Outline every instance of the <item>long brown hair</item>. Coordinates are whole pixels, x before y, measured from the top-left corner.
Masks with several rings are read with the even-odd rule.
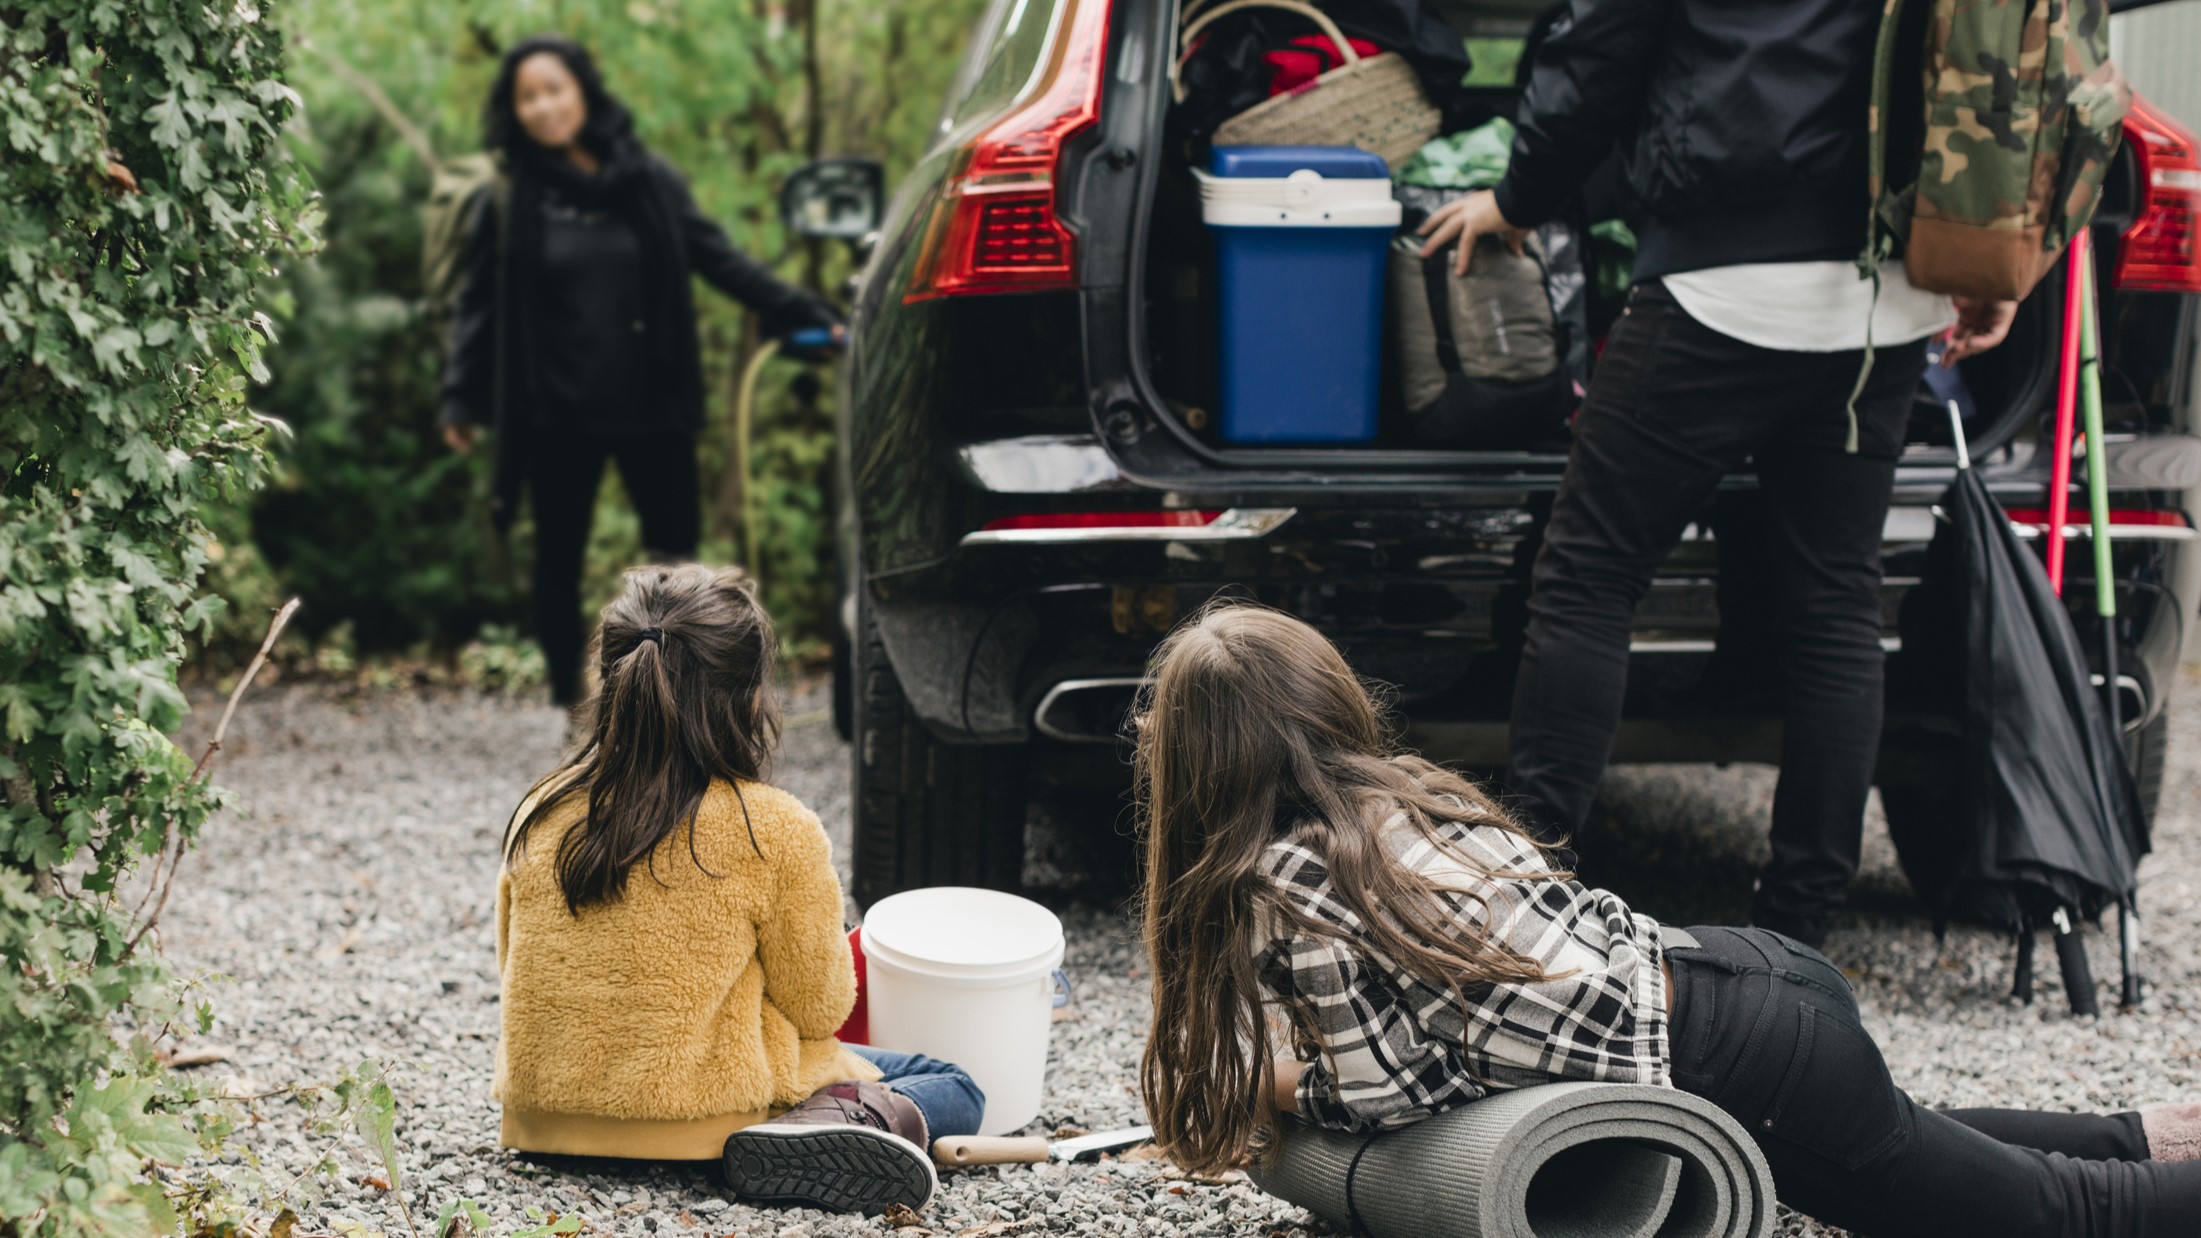
[[[1164,1152],[1188,1170],[1217,1170],[1246,1160],[1256,1125],[1253,1098],[1272,1067],[1267,1008],[1257,976],[1254,934],[1265,923],[1303,935],[1342,942],[1337,929],[1302,914],[1262,871],[1264,852],[1282,840],[1306,846],[1325,863],[1335,895],[1361,922],[1362,948],[1379,951],[1417,978],[1461,997],[1473,986],[1546,980],[1540,965],[1477,933],[1459,931],[1434,882],[1400,865],[1383,843],[1380,827],[1395,814],[1473,872],[1494,876],[1437,833],[1438,823],[1470,817],[1528,836],[1472,782],[1417,756],[1396,752],[1382,712],[1336,648],[1316,630],[1290,616],[1251,604],[1212,605],[1174,631],[1159,647],[1136,715],[1135,783],[1145,850],[1143,922],[1153,979],[1153,1021],[1140,1072],[1148,1114]],[[1296,1046],[1319,1047],[1308,1012],[1285,1009]]]
[[[621,898],[633,866],[647,862],[654,878],[655,851],[674,830],[686,825],[690,860],[704,867],[695,849],[694,816],[712,780],[733,785],[763,780],[781,728],[777,706],[768,685],[775,658],[775,635],[748,579],[738,569],[686,565],[641,567],[627,572],[621,595],[603,610],[593,650],[601,685],[580,719],[581,745],[558,770],[536,784],[534,804],[508,833],[504,854],[509,865],[523,852],[532,829],[567,799],[585,794],[588,812],[559,840],[556,873],[570,912]]]

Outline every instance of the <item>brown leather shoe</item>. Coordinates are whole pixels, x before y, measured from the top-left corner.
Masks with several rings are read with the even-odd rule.
[[[863,1082],[830,1084],[773,1121],[735,1131],[726,1142],[722,1156],[728,1182],[738,1197],[748,1202],[790,1204],[876,1215],[895,1203],[922,1210],[937,1189],[937,1176],[929,1154],[929,1138],[923,1116],[912,1101],[880,1083]]]

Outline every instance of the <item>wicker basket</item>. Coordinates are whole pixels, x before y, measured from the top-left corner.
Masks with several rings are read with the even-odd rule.
[[[1291,93],[1274,96],[1225,120],[1211,136],[1214,145],[1351,145],[1382,157],[1394,171],[1442,129],[1439,111],[1427,99],[1411,67],[1394,52],[1361,57],[1329,17],[1303,0],[1231,0],[1196,12],[1180,34],[1180,52],[1172,67],[1172,85],[1180,102],[1184,93],[1178,74],[1200,32],[1226,14],[1252,8],[1281,9],[1311,19],[1337,47],[1343,64]]]

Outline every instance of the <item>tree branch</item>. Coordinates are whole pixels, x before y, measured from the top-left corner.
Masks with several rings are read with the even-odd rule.
[[[441,163],[427,134],[409,118],[402,113],[377,82],[335,53],[304,37],[292,39],[292,46],[307,50],[322,59],[335,74],[357,90],[431,170],[440,169]]]
[[[233,689],[211,739],[183,785],[187,787],[199,781],[220,749],[228,726],[242,696],[261,670],[280,635],[301,605],[301,599],[293,597],[272,618],[262,644]],[[163,854],[173,849],[165,875],[160,874],[161,862],[157,853],[153,882],[147,896],[154,899],[151,910],[131,933],[120,955],[126,959],[157,923],[164,909],[180,866],[184,845],[171,818],[162,847]]]

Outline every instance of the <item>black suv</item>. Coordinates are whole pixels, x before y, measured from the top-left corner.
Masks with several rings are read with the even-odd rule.
[[[1441,759],[1499,765],[1529,566],[1564,454],[1228,445],[1211,433],[1213,281],[1182,158],[1165,143],[1174,0],[995,0],[977,30],[929,152],[892,199],[856,297],[840,428],[838,506],[846,595],[839,686],[854,753],[854,893],[861,903],[919,884],[1018,885],[1028,798],[1038,787],[1084,786],[1113,804],[1126,784],[1119,734],[1152,647],[1173,622],[1218,593],[1254,598],[1304,617],[1336,640],[1363,674],[1392,685],[1412,743]],[[2201,163],[2193,135],[2145,105],[2135,107],[2097,224],[2123,712],[2151,808],[2160,783],[2169,689],[2200,587],[2188,495],[2201,481],[2195,402]],[[1747,573],[1719,574],[1714,533],[1747,534],[1755,479],[1737,475],[1666,565],[1638,613],[1619,762],[1773,760],[1779,703],[1764,692],[1764,628]],[[2027,301],[2005,345],[1965,364],[1971,451],[2016,523],[2043,532],[2061,275]],[[1899,604],[1915,581],[1955,459],[1938,401],[1922,400],[1887,526],[1885,608],[1892,654]],[[1890,814],[1931,811],[1933,770],[1958,723],[1925,704],[1892,673],[1881,784]],[[2068,595],[2089,648],[2097,644],[2088,554],[2072,554]],[[1539,3],[1489,0],[1478,33],[1532,16]],[[1511,90],[1479,91],[1487,115],[1511,114]],[[818,188],[806,171],[789,184],[791,200]]]

